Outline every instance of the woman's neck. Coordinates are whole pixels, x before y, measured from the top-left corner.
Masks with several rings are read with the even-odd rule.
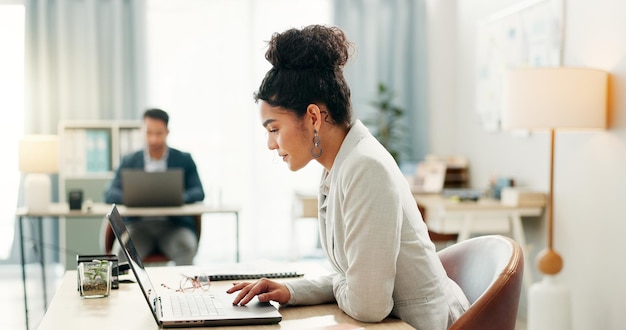
[[[316,160],[328,171],[330,171],[334,163],[336,157],[342,144],[350,129],[350,127],[345,126],[325,125],[320,134],[320,136],[323,137],[321,142],[322,148],[322,155]]]

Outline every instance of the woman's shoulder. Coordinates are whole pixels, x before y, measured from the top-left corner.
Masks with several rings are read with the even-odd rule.
[[[386,149],[373,137],[365,137],[356,144],[348,154],[344,161],[345,165],[349,167],[368,167],[375,166],[385,167],[396,166],[396,163]]]
[[[389,153],[381,146],[380,148],[372,143],[359,143],[347,154],[337,170],[338,176],[344,180],[348,178],[356,179],[361,178],[378,181],[377,179],[389,179],[394,176],[392,173],[397,165]]]

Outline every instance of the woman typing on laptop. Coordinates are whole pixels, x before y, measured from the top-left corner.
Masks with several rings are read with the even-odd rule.
[[[255,97],[260,106],[261,121],[268,133],[268,148],[277,151],[292,172],[298,170],[314,159],[325,168],[319,189],[319,220],[321,244],[336,273],[316,280],[304,279],[280,283],[265,279],[252,283],[237,283],[227,292],[236,294],[233,303],[245,305],[256,295],[260,301],[274,300],[282,304],[318,304],[336,301],[340,308],[355,319],[366,322],[378,322],[389,316],[397,317],[418,329],[446,329],[463,313],[468,303],[462,291],[445,273],[407,183],[392,157],[359,120],[353,120],[349,92],[342,70],[348,59],[351,46],[342,31],[337,28],[321,26],[309,26],[302,29],[292,29],[272,35],[265,58],[274,66],[267,72]]]
[[[169,147],[167,143],[169,115],[164,111],[159,109],[149,109],[144,114],[143,119],[144,123],[143,128],[146,140],[145,148],[125,156],[116,172],[115,176],[105,193],[105,203],[126,204],[122,176],[134,173],[126,172],[131,169],[148,172],[163,172],[174,169],[178,171],[182,170],[183,182],[182,202],[187,203],[202,201],[205,196],[195,163],[190,154]],[[176,217],[133,217],[124,219],[136,247],[142,259],[157,249],[178,265],[190,265],[197,251],[198,245],[198,230],[194,218],[190,216],[180,216]],[[119,246],[116,241],[112,251],[122,258],[123,254],[119,250]],[[152,193],[161,193],[165,196],[164,192],[155,191]],[[136,206],[155,206],[153,205],[132,205]],[[162,187],[163,191],[169,187]]]

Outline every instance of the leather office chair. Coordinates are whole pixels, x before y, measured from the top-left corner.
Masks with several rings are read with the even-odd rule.
[[[448,274],[461,288],[466,295],[471,305],[468,309],[449,329],[454,330],[480,329],[485,330],[514,330],[516,322],[523,278],[524,260],[521,246],[515,241],[507,237],[498,235],[489,235],[472,238],[447,247],[438,252],[440,258]]]
[[[112,250],[114,242],[116,239],[115,235],[113,232],[108,219],[104,218],[102,227],[101,244],[101,250],[106,254],[112,254]],[[166,263],[171,260],[165,255],[159,252],[156,252],[149,255],[141,261],[145,263]],[[200,240],[201,230],[202,226],[201,215],[194,216],[198,230],[198,241]]]

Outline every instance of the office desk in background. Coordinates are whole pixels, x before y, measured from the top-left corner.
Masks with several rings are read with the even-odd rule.
[[[526,286],[529,287],[532,282],[531,264],[528,259],[526,240],[522,223],[523,217],[538,217],[543,215],[544,203],[515,206],[502,204],[499,200],[491,199],[480,199],[476,201],[461,202],[436,194],[424,194],[414,193],[414,197],[420,208],[425,210],[424,219],[429,230],[438,234],[458,234],[457,242],[468,239],[473,234],[479,234],[510,233],[511,237],[519,243],[524,251],[525,265],[525,272],[524,277]]]
[[[95,327],[103,329],[154,329],[158,328],[137,283],[121,283],[119,290],[112,290],[109,298],[89,299],[81,299],[76,289],[76,274],[73,270],[67,272],[40,325],[39,330],[74,329],[89,329]],[[283,319],[279,324],[269,325],[214,327],[209,329],[233,330],[238,329],[279,329],[283,330],[320,329],[326,328],[330,330],[336,325],[353,325],[375,330],[393,329],[400,330],[414,328],[398,319],[387,319],[380,323],[363,323],[356,321],[340,310],[336,303],[310,306],[278,306]],[[173,267],[147,267],[153,285],[158,292],[161,288],[160,283],[169,283],[178,279],[179,273],[190,274],[205,273],[209,274],[230,273],[244,273],[246,265],[236,264],[210,267],[187,266]],[[277,265],[270,263],[263,263],[263,267],[259,268],[255,266],[246,270],[250,273],[259,273],[293,271],[304,273],[306,277],[314,278],[329,272],[322,265],[315,263],[298,263]],[[229,281],[212,282],[210,290],[225,290],[233,284]],[[282,282],[294,279],[277,279]]]
[[[64,226],[64,218],[70,218],[93,217],[102,222],[104,217],[111,209],[111,204],[97,203],[93,204],[90,209],[74,210],[70,210],[68,204],[62,203],[54,203],[45,211],[41,211],[33,212],[24,207],[19,207],[16,212],[19,230],[20,248],[20,256],[22,275],[22,279],[24,290],[24,300],[26,319],[26,324],[28,329],[28,308],[26,282],[23,224],[23,218],[34,218],[39,222],[37,236],[35,243],[39,252],[39,261],[42,271],[42,281],[44,305],[44,310],[47,310],[47,287],[45,269],[45,263],[43,247],[43,218],[61,218],[61,226]],[[201,203],[194,203],[176,207],[126,207],[122,205],[118,205],[118,210],[122,216],[169,216],[198,215],[216,213],[229,213],[233,214],[235,218],[236,234],[236,254],[235,258],[238,263],[240,258],[239,208],[233,207],[215,207]],[[65,237],[61,237],[59,250],[65,251],[66,247],[66,242]],[[61,258],[62,263],[75,262],[72,260],[66,260],[64,252]]]

